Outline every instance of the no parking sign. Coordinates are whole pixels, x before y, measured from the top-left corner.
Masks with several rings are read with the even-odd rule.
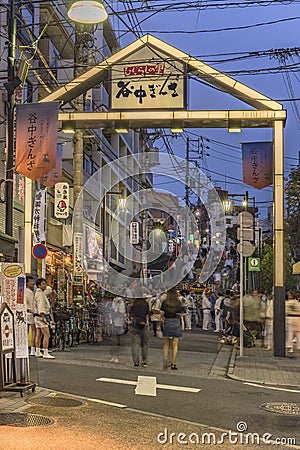
[[[32,252],[33,256],[37,259],[44,259],[47,255],[47,249],[45,245],[43,244],[37,244],[33,246]]]

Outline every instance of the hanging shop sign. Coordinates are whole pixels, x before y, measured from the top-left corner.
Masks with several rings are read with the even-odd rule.
[[[134,245],[138,244],[139,242],[139,223],[137,222],[131,222],[130,225],[130,243]]]
[[[25,298],[25,281],[24,268],[23,264],[5,263],[1,263],[0,268],[0,281],[2,302],[7,304],[14,316],[15,343],[16,358],[28,358],[28,342],[27,319],[27,308]]]
[[[185,72],[185,65],[177,61],[169,59],[158,51],[153,52],[151,48],[145,47],[125,58],[127,59],[112,67],[111,72],[111,109],[125,110],[142,109],[184,109],[186,105]]]
[[[33,213],[33,229],[35,242],[41,242],[46,240],[45,224],[46,208],[46,189],[40,190],[36,193],[35,197]]]
[[[68,218],[69,214],[69,184],[65,182],[55,183],[55,201],[54,214],[56,218],[61,218],[65,219]]]

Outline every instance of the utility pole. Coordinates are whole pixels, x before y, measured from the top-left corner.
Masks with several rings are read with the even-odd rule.
[[[78,202],[76,210],[77,212],[76,217],[74,217],[74,232],[83,233],[83,208],[82,199],[80,195],[83,185],[83,133],[81,129],[75,129],[74,140],[73,168],[74,190],[74,207],[77,201]],[[85,60],[84,53],[84,39],[83,26],[75,22],[75,39],[74,62],[74,77],[77,78],[84,72],[84,64]],[[74,102],[76,112],[83,112],[83,95],[79,95]]]
[[[190,150],[190,140],[191,139],[187,138],[186,147],[186,160],[185,181],[185,201],[187,209],[189,208],[189,170]],[[185,244],[187,247],[188,235],[189,237],[188,228],[188,214],[186,209],[185,214],[185,237],[184,235],[185,240]]]
[[[9,236],[13,236],[13,172],[15,136],[14,127],[14,108],[15,104],[14,95],[14,91],[18,84],[15,74],[15,63],[16,41],[16,30],[15,7],[15,0],[10,0],[10,6],[8,20],[8,47],[7,70],[8,81],[5,85],[7,92],[7,124],[6,133],[7,137],[6,166],[6,214],[5,231]]]
[[[147,197],[146,193],[147,185],[147,164],[146,145],[145,134],[142,134],[142,159],[141,163],[142,185],[142,241],[142,276],[143,284],[147,286],[147,272],[148,268],[147,261],[148,239],[148,232],[147,223],[148,215],[146,205],[147,207]]]

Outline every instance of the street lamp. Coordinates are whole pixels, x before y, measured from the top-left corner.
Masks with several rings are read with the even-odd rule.
[[[68,12],[68,17],[75,22],[78,22],[82,24],[95,24],[103,22],[107,19],[108,15],[103,4],[97,1],[84,0],[86,1],[75,1],[71,6]]]

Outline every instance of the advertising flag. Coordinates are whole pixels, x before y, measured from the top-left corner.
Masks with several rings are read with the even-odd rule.
[[[42,176],[54,168],[56,164],[56,156],[58,121],[58,103],[31,103],[29,104],[19,104],[16,108],[16,172],[21,174],[33,180],[37,180]]]
[[[34,204],[33,215],[33,227],[34,239],[37,244],[46,240],[45,228],[46,206],[46,189],[40,190],[36,192]]]
[[[56,183],[61,181],[62,179],[62,156],[63,150],[62,143],[58,143],[57,145],[56,158],[56,164],[54,168],[50,171],[46,173],[41,177],[40,177],[39,181],[43,186],[48,187],[54,186]]]
[[[273,182],[273,142],[254,142],[250,143],[242,143],[243,178],[243,182],[258,189],[262,189],[272,184]]]

